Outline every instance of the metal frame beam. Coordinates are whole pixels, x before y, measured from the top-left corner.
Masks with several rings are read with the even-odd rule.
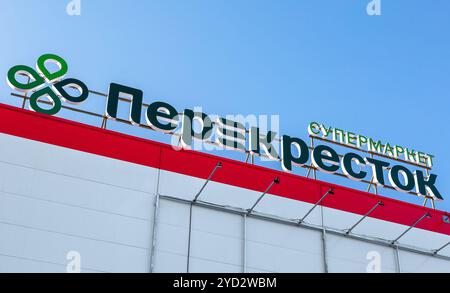
[[[300,224],[304,222],[304,221],[315,208],[330,194],[334,194],[334,193],[331,187],[314,205],[298,222],[298,224]]]
[[[273,185],[281,183],[278,177],[276,177],[270,184],[266,189],[260,196],[257,200],[252,206],[251,208],[247,210],[247,214],[248,214],[252,213],[254,209],[257,205],[269,191],[273,186]]]
[[[394,240],[391,241],[391,244],[394,244],[407,233],[413,228],[426,217],[429,218],[431,218],[431,214],[428,212],[427,212],[413,224]]]
[[[445,248],[450,245],[450,241],[448,242],[439,248],[434,250],[433,253],[434,254],[436,255],[437,253]]]
[[[276,177],[259,197],[252,207],[246,211],[247,212],[243,214],[243,255],[242,272],[245,273],[246,271],[246,264],[247,244],[247,216],[252,213],[257,205],[275,184],[279,184],[280,182],[279,178],[277,177]]]
[[[358,225],[367,217],[379,206],[384,206],[384,203],[382,201],[378,201],[369,211],[350,228],[345,232],[347,235]]]
[[[247,211],[247,210],[240,208],[221,205],[203,201],[199,201],[192,203],[192,201],[168,195],[161,194],[161,199],[182,203],[189,205],[192,204],[196,206],[210,209],[237,215],[246,215],[249,217],[261,220],[277,223],[300,227],[303,228],[319,232],[323,232],[323,230],[332,235],[340,236],[368,243],[380,245],[386,247],[393,247],[392,241],[364,235],[352,234],[347,235],[341,230],[324,227],[304,222],[300,224],[296,220],[288,219],[271,215],[255,212],[247,215]],[[394,247],[397,246],[399,250],[421,254],[422,255],[431,256],[448,261],[450,261],[450,256],[447,256],[439,254],[435,254],[434,251],[424,249],[414,248],[409,246],[405,246],[397,243]]]
[[[206,180],[206,181],[199,191],[195,196],[193,200],[193,202],[196,202],[204,189],[211,180],[217,170],[217,169],[222,167],[222,163],[220,162],[218,162]]]
[[[207,185],[211,180],[217,170],[218,169],[222,167],[222,163],[218,162],[212,171],[199,191],[195,196],[193,200],[190,202],[189,215],[189,222],[188,241],[188,245],[186,270],[188,274],[189,273],[190,265],[190,258],[191,244],[192,224],[192,219],[193,205],[197,202],[199,197]]]

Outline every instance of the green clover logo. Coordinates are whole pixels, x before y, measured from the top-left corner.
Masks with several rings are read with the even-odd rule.
[[[30,99],[30,108],[34,111],[50,115],[55,115],[61,110],[62,106],[61,100],[74,104],[78,104],[86,100],[89,94],[88,88],[84,83],[77,79],[71,78],[63,79],[68,70],[68,65],[64,59],[54,54],[44,54],[37,59],[36,66],[36,70],[26,65],[18,65],[13,67],[8,71],[7,78],[7,82],[10,87],[16,90],[24,92],[32,92]],[[49,110],[41,107],[38,102],[42,97],[46,97],[51,101],[52,106]],[[70,87],[78,90],[79,95],[74,96],[67,92],[66,87]],[[50,72],[47,67],[48,62],[56,65],[59,69],[54,72]],[[29,82],[25,83],[17,80],[17,75],[22,75],[29,78]]]

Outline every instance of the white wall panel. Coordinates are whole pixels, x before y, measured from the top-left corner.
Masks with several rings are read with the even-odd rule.
[[[323,214],[324,226],[335,229],[344,231],[352,227],[358,220],[362,218],[362,216],[357,214],[346,212],[339,210],[331,208],[323,207]]]
[[[267,194],[260,202],[254,210],[266,214],[274,215],[286,219],[298,220],[304,217],[314,205],[314,204],[303,202],[269,194]],[[321,206],[316,206],[303,222],[316,225],[322,225],[321,212]]]
[[[156,273],[186,273],[186,265],[187,255],[181,255],[160,250],[157,250],[155,256],[155,264],[153,272]]]
[[[0,154],[0,162],[8,162],[17,165],[25,166],[50,172],[84,179],[151,193],[155,192],[157,176],[156,169],[109,158],[43,143],[3,134],[0,134],[0,145],[2,146]]]
[[[424,249],[433,250],[437,249],[441,247],[445,244],[450,241],[450,236],[444,234],[432,232],[425,230],[417,228],[413,228],[399,240],[399,243],[407,245],[412,247],[416,247],[420,246],[420,248]],[[442,255],[450,256],[450,246],[438,252]]]
[[[47,201],[60,204],[127,216],[143,219],[152,219],[154,195],[145,192],[132,190],[129,189],[67,176],[60,174],[49,173],[44,171],[2,163],[0,163],[0,172],[1,176],[0,185],[0,191],[35,200]]]
[[[397,271],[397,269],[394,249],[386,246],[377,245],[327,233],[326,235],[327,245],[327,259],[329,272],[333,272],[364,273],[368,272],[368,266],[371,265],[369,268],[369,272],[373,272],[374,267],[372,266],[375,260],[374,257],[379,258],[379,272],[386,273],[392,273]]]
[[[238,265],[235,265],[227,263],[222,263],[217,261],[213,261],[210,259],[203,259],[196,257],[192,257],[190,263],[190,272],[195,273],[242,273],[242,267]]]
[[[249,218],[247,222],[247,266],[254,271],[295,272],[324,272],[323,266],[321,232],[294,226],[281,224],[255,219]]]
[[[199,198],[200,200],[222,205],[227,205],[242,208],[250,208],[261,194],[262,193],[251,190],[237,187],[212,181],[210,181],[202,192]],[[161,170],[159,192],[164,195],[174,196],[185,199],[192,200],[206,182],[206,180],[167,171]],[[175,181],[178,184],[174,184]]]
[[[157,174],[157,170],[108,158],[1,134],[0,173],[0,254],[5,262],[0,266],[0,270],[10,272],[33,271],[41,265],[41,271],[65,271],[67,252],[72,250],[79,251],[82,259],[82,271],[147,272],[150,266],[150,250],[153,208]],[[29,265],[29,270],[23,269],[22,265]]]
[[[364,221],[359,224],[352,232],[352,233],[360,235],[365,235],[376,238],[380,238],[386,240],[394,240],[409,227],[407,226],[391,222],[369,217],[367,217]]]
[[[66,273],[66,264],[56,264],[36,259],[24,259],[26,258],[8,256],[0,255],[0,273]],[[98,271],[84,270],[82,272],[91,273],[95,273]]]
[[[0,223],[0,234],[3,238],[0,242],[0,255],[13,259],[33,260],[33,264],[39,260],[43,264],[47,263],[58,264],[63,266],[60,271],[65,272],[68,261],[66,258],[68,251],[76,251],[80,254],[81,260],[81,271],[130,272],[147,272],[149,267],[149,250],[111,243],[46,231],[15,225]],[[19,266],[10,267],[6,267],[0,263],[0,270],[13,272],[25,270]],[[12,260],[8,262],[12,265],[19,265],[23,262],[16,262]]]
[[[211,266],[191,266],[190,272],[215,272],[215,268],[220,268],[220,272],[231,268],[231,272],[242,272],[243,232],[243,216],[231,214],[198,207],[193,207],[192,220],[191,253],[191,258],[198,260],[194,263],[199,263],[200,259],[204,265],[210,264]]]
[[[210,181],[202,192],[199,198],[200,200],[226,206],[248,209],[252,206],[263,193],[247,189]],[[161,169],[160,182],[160,193],[164,195],[174,196],[188,200],[192,200],[205,183],[206,180],[162,170]],[[297,201],[283,197],[267,194],[260,202],[255,209],[255,211],[275,215],[289,219],[295,219],[303,217],[313,205],[309,203]],[[317,225],[321,225],[321,217],[320,210],[317,208],[307,217],[306,222]],[[172,183],[177,182],[177,184]]]
[[[158,173],[156,169],[6,135],[0,134],[0,243],[0,272],[64,272],[68,261],[65,254],[73,249],[81,254],[81,264],[83,272],[149,272],[153,230],[153,216]],[[246,272],[324,272],[322,232],[301,227],[248,217],[246,235]],[[243,216],[194,205],[192,214],[191,247],[189,272],[242,272],[244,260],[244,239]],[[153,262],[155,272],[185,272],[187,268],[189,223],[189,204],[161,199],[158,214],[156,247]],[[326,253],[329,272],[365,272],[369,263],[368,252],[376,252],[381,255],[381,272],[393,272],[397,270],[394,249],[327,233]],[[262,193],[211,181],[200,195],[200,200],[233,207],[250,208]],[[161,170],[159,188],[161,194],[192,200],[206,180]],[[313,204],[267,194],[254,210],[287,219],[301,219]],[[450,261],[400,250],[400,263],[402,272],[449,272]],[[322,211],[325,226],[341,230],[351,227],[362,216],[319,206],[307,217],[306,222],[316,225],[322,225]],[[352,233],[393,240],[409,227],[368,217]],[[429,249],[439,248],[448,241],[449,236],[413,228],[399,243]],[[440,253],[450,255],[450,246]]]
[[[187,176],[172,172],[163,170],[161,170],[160,173],[159,189],[159,193],[163,195],[167,195],[189,200],[192,200],[201,188],[206,180],[197,178],[191,176]]]
[[[418,254],[399,250],[400,259],[401,273],[450,273],[450,261],[444,260],[437,258]]]
[[[380,238],[386,240],[394,240],[410,227],[374,218],[368,217],[355,227],[352,233],[361,235],[365,235],[374,238]],[[423,250],[433,250],[441,247],[450,240],[450,236],[443,234],[417,228],[413,228],[398,240],[400,244]],[[363,216],[339,210],[324,207],[324,220],[325,226],[344,231],[353,226]],[[450,256],[450,247],[443,249],[440,253],[441,255]]]
[[[160,200],[157,224],[157,236],[156,240],[155,255],[153,260],[154,266],[154,272],[186,272],[187,266],[187,262],[189,215],[189,206],[185,204],[166,200]]]
[[[0,223],[11,223],[27,227],[64,234],[71,235],[103,241],[144,248],[150,247],[150,238],[151,222],[147,220],[141,220],[110,214],[101,213],[94,211],[36,200],[32,200],[0,192]]]

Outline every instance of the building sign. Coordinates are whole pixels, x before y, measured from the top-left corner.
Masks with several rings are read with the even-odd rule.
[[[322,172],[343,174],[351,179],[360,181],[371,177],[374,183],[381,186],[391,186],[401,192],[415,192],[419,195],[439,199],[444,199],[436,187],[437,174],[426,174],[420,169],[412,171],[401,164],[392,164],[384,160],[376,159],[372,156],[362,156],[354,152],[348,152],[341,156],[329,145],[318,145],[311,149],[305,141],[300,138],[282,134],[280,148],[274,146],[278,136],[273,132],[262,133],[258,127],[247,129],[241,123],[220,117],[213,121],[207,114],[186,109],[181,113],[167,102],[157,101],[150,104],[142,118],[143,100],[142,90],[115,83],[110,83],[105,113],[109,119],[117,119],[120,97],[128,96],[130,101],[129,120],[134,125],[146,124],[154,130],[174,135],[177,129],[181,129],[180,141],[183,147],[189,148],[195,139],[203,141],[214,139],[216,143],[225,148],[248,152],[253,155],[266,157],[280,161],[283,170],[290,171],[296,166],[304,166],[311,165]],[[11,88],[24,92],[31,92],[29,107],[34,111],[51,115],[57,114],[62,109],[62,102],[77,104],[81,103],[89,97],[89,90],[83,82],[74,78],[64,78],[68,70],[67,64],[61,57],[46,53],[37,60],[36,69],[23,65],[14,66],[8,71],[7,81]],[[371,153],[377,153],[387,158],[398,159],[429,167],[433,166],[433,156],[423,152],[417,152],[409,148],[382,142],[362,135],[312,122],[307,129],[311,136],[325,138],[356,149],[365,149]],[[46,96],[51,102],[50,108],[43,108],[38,101]],[[57,65],[59,69],[55,72],[50,72],[46,67],[49,62]],[[21,76],[27,77],[28,81],[18,80]],[[198,122],[199,127],[194,127],[194,122]],[[75,95],[69,88],[76,89]],[[385,179],[385,170],[388,174]]]
[[[376,140],[369,137],[340,129],[315,122],[311,122],[308,127],[308,131],[311,136],[326,138],[338,143],[346,145],[350,147],[355,147],[360,149],[364,149],[368,151],[396,159],[400,159],[420,165],[431,167],[433,166],[433,155],[419,151],[415,151],[414,149],[392,144],[388,142],[384,143],[380,140]]]

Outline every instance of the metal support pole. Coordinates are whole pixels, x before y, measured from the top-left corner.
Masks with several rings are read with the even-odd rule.
[[[192,224],[192,216],[193,204],[196,203],[199,197],[206,186],[210,181],[214,175],[217,170],[217,169],[222,167],[222,163],[218,162],[206,180],[206,181],[194,198],[190,204],[189,209],[189,219],[188,242],[187,263],[187,270],[186,268],[187,273],[189,273],[190,265],[190,256],[191,244]]]
[[[316,181],[317,178],[317,175],[315,167],[313,170],[313,177]],[[311,148],[314,149],[314,139],[315,138],[311,137]],[[311,167],[313,167],[313,165],[311,162]]]
[[[323,257],[324,273],[328,273],[328,268],[327,255],[326,236],[326,231],[324,223],[324,219],[323,206],[321,206],[321,216],[322,234],[322,251]]]
[[[425,197],[423,202],[422,206],[426,207],[429,199],[431,203],[431,207],[432,209],[436,209],[435,206],[435,200],[432,198]]]
[[[433,198],[431,198],[431,208],[435,210],[436,209],[435,204],[435,199]],[[425,174],[426,172],[427,179],[429,179],[430,173],[428,168],[424,168],[425,170]]]
[[[206,181],[202,187],[196,195],[193,200],[193,202],[196,202],[198,199],[200,195],[206,186],[212,178],[215,173],[217,169],[222,167],[222,163],[220,162],[218,162],[211,173],[210,174],[206,180]]]
[[[424,206],[426,207],[429,199],[430,200],[431,206],[432,209],[436,209],[435,205],[435,201],[434,198],[426,196],[424,197],[423,206]],[[429,169],[424,167],[425,173],[427,180],[429,177]]]
[[[315,175],[315,169],[313,163],[311,162],[308,166],[307,171],[306,178],[309,178],[311,174],[311,171],[313,171],[313,175]],[[310,138],[310,147],[309,147],[312,151],[314,148],[313,138],[311,135]]]
[[[368,184],[367,192],[371,192],[370,191],[373,186],[374,192],[376,194],[378,194],[378,187],[376,183],[374,182],[375,176],[376,175],[373,175],[369,183]],[[370,153],[370,157],[373,158],[374,158],[374,157],[373,153]]]
[[[444,245],[437,249],[433,251],[433,254],[436,255],[437,253],[445,248],[450,245],[450,241],[448,242]]]
[[[405,231],[399,236],[394,240],[390,242],[392,243],[390,244],[394,244],[402,237],[413,228],[421,221],[426,217],[430,218],[432,216],[427,212]]]
[[[22,106],[22,109],[25,109],[27,98],[27,92],[24,93],[24,94]],[[31,79],[29,75],[28,77],[27,82],[27,84],[29,84]]]
[[[246,271],[246,255],[247,245],[246,241],[247,227],[247,215],[252,213],[257,204],[258,204],[267,193],[272,187],[275,184],[279,184],[280,180],[277,176],[271,183],[268,187],[258,199],[251,208],[247,210],[247,213],[243,215],[244,224],[243,231],[243,266],[242,270],[244,274]]]
[[[102,118],[102,122],[101,127],[102,129],[106,129],[107,123],[108,118],[105,116]]]
[[[326,250],[327,252],[326,245],[326,230],[324,229],[322,229],[322,240],[323,256],[324,272],[327,273],[328,273],[328,268],[327,257]]]
[[[311,168],[307,168],[307,171],[306,178],[309,178],[311,172]]]
[[[427,196],[426,198],[425,196],[422,206],[426,207],[428,200]]]
[[[155,206],[153,226],[153,235],[152,239],[151,256],[150,273],[153,273],[154,271],[154,261],[156,246],[157,227],[158,215],[160,199],[160,197],[159,193],[157,193],[155,202]]]
[[[379,206],[384,206],[384,203],[382,201],[378,201],[363,217],[359,220],[350,228],[344,233],[348,235],[357,225],[358,225],[367,217]]]
[[[250,209],[247,210],[247,214],[248,214],[252,213],[254,209],[257,205],[268,192],[272,187],[275,184],[279,184],[280,182],[279,178],[277,176],[266,189],[263,193],[257,200]]]
[[[399,249],[398,245],[395,245],[394,249],[395,251],[396,260],[397,268],[397,272],[400,273],[401,273],[401,267],[400,260]]]
[[[191,242],[192,224],[192,216],[193,202],[191,202],[189,208],[189,225],[188,242],[188,248],[187,261],[187,265],[186,272],[189,273],[190,265],[190,252]]]
[[[372,188],[373,176],[370,181],[370,183],[368,183],[368,188],[367,186],[366,192],[370,192],[371,186]]]
[[[333,190],[330,188],[315,204],[298,222],[298,224],[301,224],[306,218],[317,206],[318,205],[325,199],[325,197],[329,195],[330,194],[334,194]]]
[[[243,255],[242,272],[245,273],[246,273],[246,269],[247,263],[246,265],[247,249],[247,214],[244,214],[243,217]]]
[[[158,217],[159,209],[160,197],[159,188],[160,174],[161,170],[159,169],[158,168],[157,178],[156,191],[156,195],[154,209],[153,226],[152,239],[152,243],[150,255],[150,273],[153,273],[154,271],[155,259],[154,261],[155,255],[156,246],[157,234],[157,229]]]

